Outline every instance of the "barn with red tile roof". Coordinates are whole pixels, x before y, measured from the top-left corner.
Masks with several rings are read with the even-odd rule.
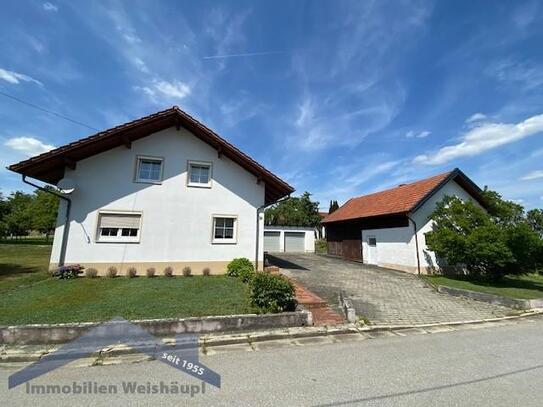
[[[480,188],[458,168],[448,172],[378,192],[350,199],[337,210],[323,219],[326,229],[329,254],[366,263],[410,272],[427,273],[440,267],[433,252],[429,251],[425,243],[425,233],[431,230],[432,223],[429,217],[438,202],[446,196],[456,196],[461,199],[474,201],[483,206]]]

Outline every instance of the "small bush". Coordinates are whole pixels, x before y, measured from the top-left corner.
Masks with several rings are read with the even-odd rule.
[[[263,313],[274,313],[294,310],[296,306],[295,293],[295,289],[291,282],[284,277],[279,275],[274,275],[263,272],[255,273],[250,285],[250,296],[252,304],[260,309]]]
[[[137,276],[137,269],[134,267],[129,267],[127,271],[127,275],[129,278],[133,278]]]
[[[210,273],[210,269],[209,267],[205,267],[202,272],[203,275],[206,276],[210,276],[211,272]]]
[[[107,270],[107,277],[111,278],[115,278],[117,276],[118,272],[117,268],[114,266],[110,266]]]
[[[227,275],[231,277],[239,277],[241,273],[239,273],[242,268],[249,268],[253,271],[254,271],[254,267],[252,262],[249,259],[245,258],[234,258],[227,266]]]
[[[151,267],[146,270],[146,274],[148,278],[152,278],[155,277],[156,270],[154,269],[156,268]]]
[[[190,277],[192,272],[191,267],[187,266],[185,266],[182,271],[183,275],[183,276],[188,277]]]
[[[167,266],[164,270],[163,272],[165,277],[173,277],[173,268],[169,266]]]
[[[85,270],[85,273],[86,277],[91,278],[96,278],[98,274],[98,273],[97,269],[93,268],[89,268]]]
[[[62,266],[56,269],[52,274],[52,276],[57,278],[58,279],[70,279],[77,278],[79,274],[82,274],[83,272],[84,267],[78,264],[73,264],[75,265],[68,265]]]
[[[244,266],[238,270],[238,278],[244,283],[250,283],[254,277],[256,273],[254,271],[253,267],[248,267]]]

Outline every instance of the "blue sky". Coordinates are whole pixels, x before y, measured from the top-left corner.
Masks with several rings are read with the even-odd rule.
[[[301,193],[307,189],[327,209],[330,198],[338,201],[459,167],[481,186],[487,185],[529,208],[543,206],[543,4],[538,1],[449,2],[415,1],[155,1],[62,2],[64,1],[4,1],[0,18],[0,92],[37,104],[98,129],[104,129],[177,104],[290,183]],[[19,176],[4,169],[10,163],[94,133],[90,129],[39,111],[0,95],[0,190],[5,193],[24,188]]]

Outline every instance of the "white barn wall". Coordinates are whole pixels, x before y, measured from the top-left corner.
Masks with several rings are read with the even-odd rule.
[[[115,265],[124,269],[132,265],[138,268],[139,273],[144,273],[146,267],[155,266],[160,273],[163,267],[170,265],[178,272],[186,265],[190,265],[194,274],[200,274],[203,267],[210,267],[213,272],[223,272],[227,263],[234,257],[246,257],[254,261],[256,253],[256,224],[257,208],[264,204],[265,183],[257,184],[257,178],[224,156],[218,158],[216,150],[184,129],[169,128],[133,142],[130,149],[121,146],[78,162],[75,171],[66,170],[66,175],[75,181],[77,189],[70,197],[72,201],[72,210],[65,264],[78,263],[98,268],[102,274],[109,265]],[[142,211],[141,239],[139,243],[96,243],[98,210]],[[161,185],[133,182],[137,155],[164,157],[163,180]],[[237,244],[212,244],[212,215],[237,215]],[[211,188],[187,187],[187,164],[189,160],[213,162]],[[58,263],[64,216],[64,204],[60,210],[51,259],[51,267]],[[263,221],[261,216],[259,241],[263,243]],[[263,249],[260,243],[259,260],[263,260]]]

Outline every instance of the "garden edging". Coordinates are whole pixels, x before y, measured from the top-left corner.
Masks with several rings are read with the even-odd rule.
[[[250,314],[219,316],[195,317],[180,319],[173,318],[165,319],[138,320],[130,321],[146,330],[153,335],[161,337],[172,336],[183,333],[205,333],[263,329],[278,327],[298,327],[309,326],[313,324],[311,311],[300,308],[296,311],[273,314]],[[102,322],[86,322],[82,323],[46,324],[35,324],[15,326],[0,326],[0,345],[58,344],[68,342],[77,338],[91,329],[99,326]]]
[[[468,298],[493,304],[521,310],[527,310],[543,308],[543,299],[534,299],[530,300],[526,299],[518,299],[491,294],[456,288],[446,286],[438,285],[436,290],[439,292],[448,294],[454,296],[466,297]]]

